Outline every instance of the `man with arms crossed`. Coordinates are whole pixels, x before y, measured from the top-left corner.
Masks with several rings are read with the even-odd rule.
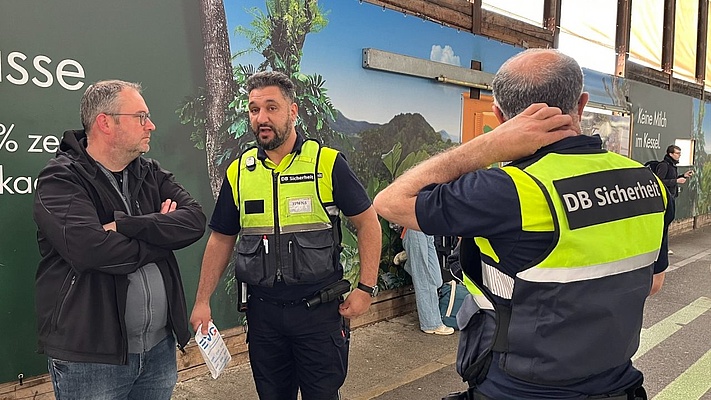
[[[205,218],[201,207],[167,170],[162,169],[158,162],[141,156],[148,151],[154,125],[138,84],[114,80],[98,82],[88,87],[81,100],[81,118],[84,130],[66,131],[57,154],[40,173],[35,197],[34,218],[38,227],[38,243],[42,257],[36,276],[36,306],[38,321],[39,351],[49,356],[49,370],[57,399],[170,399],[177,378],[176,343],[181,350],[190,339],[184,293],[178,263],[172,251],[188,246],[202,237],[205,229]]]
[[[599,136],[581,136],[580,121],[589,94],[583,92],[583,74],[575,60],[555,50],[531,49],[514,56],[501,67],[493,81],[494,113],[502,124],[493,131],[424,162],[402,175],[373,200],[377,211],[389,221],[433,235],[455,235],[463,237],[460,250],[465,282],[470,292],[456,318],[461,329],[457,369],[469,386],[469,391],[450,397],[462,399],[584,399],[600,397],[619,399],[643,399],[642,374],[632,366],[630,359],[638,347],[645,298],[661,287],[667,258],[655,263],[661,251],[665,220],[666,191],[650,170],[625,157],[602,150]],[[493,163],[513,160],[504,168],[485,169]]]

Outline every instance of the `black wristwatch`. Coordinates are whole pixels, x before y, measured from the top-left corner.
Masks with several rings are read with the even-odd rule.
[[[357,286],[357,288],[365,292],[370,294],[371,297],[376,297],[379,291],[379,288],[377,284],[371,287],[359,282]]]

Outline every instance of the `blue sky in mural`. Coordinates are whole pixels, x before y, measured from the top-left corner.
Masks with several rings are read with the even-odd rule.
[[[503,61],[522,49],[446,27],[414,17],[354,0],[321,0],[318,5],[327,12],[328,25],[321,31],[307,35],[302,62],[302,72],[309,74],[318,73],[324,77],[329,95],[335,107],[350,119],[384,124],[396,115],[403,113],[421,113],[436,131],[445,130],[452,136],[459,137],[461,122],[461,94],[469,89],[442,84],[420,78],[362,69],[362,48],[373,48],[425,59],[453,64],[468,68],[472,59],[481,61],[483,71],[494,73]],[[225,0],[232,53],[249,47],[247,39],[234,33],[237,25],[248,27],[252,17],[246,10],[255,7],[265,10],[265,0]],[[256,65],[264,59],[259,53],[239,57],[235,62]]]

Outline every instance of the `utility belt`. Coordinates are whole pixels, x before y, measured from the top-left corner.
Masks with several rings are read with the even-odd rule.
[[[641,378],[639,381],[624,391],[611,394],[607,394],[591,396],[587,397],[587,399],[624,400],[647,400],[648,398],[645,390],[642,385],[643,381]],[[481,393],[474,387],[470,387],[467,391],[451,393],[448,395],[442,398],[442,400],[495,400]]]
[[[348,280],[343,279],[328,285],[316,292],[312,295],[298,300],[289,301],[277,300],[260,296],[259,297],[255,296],[257,300],[275,305],[282,308],[286,308],[298,306],[304,306],[308,309],[312,309],[320,304],[330,303],[335,300],[340,300],[342,295],[346,293],[350,290],[351,286]]]

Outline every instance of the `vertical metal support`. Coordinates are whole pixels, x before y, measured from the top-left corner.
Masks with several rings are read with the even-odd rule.
[[[560,27],[562,0],[544,0],[544,13],[543,18],[544,27],[551,32],[552,38],[553,48],[559,48],[559,41]]]
[[[709,6],[707,0],[700,0],[698,8],[698,33],[697,40],[695,73],[696,83],[702,85],[703,88],[705,78],[706,66],[706,55],[708,43],[707,44],[708,21],[708,16]]]
[[[615,39],[616,62],[615,71],[615,75],[621,77],[625,77],[626,73],[626,64],[628,57],[630,41],[631,19],[631,12],[632,0],[617,0],[617,21]]]
[[[480,89],[478,88],[470,88],[470,98],[473,99],[480,99]],[[470,68],[474,70],[481,71],[481,62],[476,60],[471,60]]]
[[[481,35],[482,15],[482,0],[471,0],[472,14],[472,28],[471,33],[477,35]]]
[[[675,17],[675,11],[676,0],[664,0],[664,12],[662,44],[662,58],[661,66],[663,71],[669,75],[669,82],[671,82],[671,77],[673,68],[674,54]],[[668,88],[671,89],[671,83]]]

